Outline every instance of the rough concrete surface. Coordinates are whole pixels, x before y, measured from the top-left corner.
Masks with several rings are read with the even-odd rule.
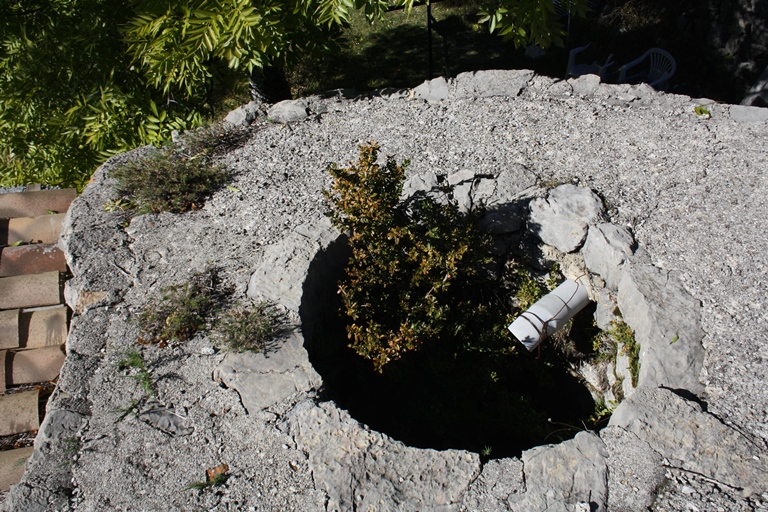
[[[66,360],[22,481],[5,497],[5,510],[445,510],[752,510],[768,507],[768,479],[760,477],[768,457],[768,390],[763,382],[768,359],[766,285],[768,239],[761,228],[768,213],[768,127],[760,112],[710,105],[711,119],[697,118],[692,98],[657,93],[647,86],[603,85],[591,77],[561,82],[522,71],[464,73],[454,80],[437,79],[411,92],[383,91],[352,98],[349,92],[307,98],[299,105],[309,116],[289,125],[257,121],[245,128],[248,140],[220,159],[235,172],[230,187],[218,191],[201,209],[180,215],[154,214],[130,218],[126,212],[105,212],[102,205],[114,197],[110,169],[143,150],[117,156],[103,165],[67,215],[61,241],[74,276],[65,289],[66,302],[74,309]],[[670,280],[635,283],[631,296],[649,302],[644,317],[674,322],[648,290],[675,288],[675,303],[691,307],[700,338],[692,374],[677,382],[679,395],[643,383],[617,412],[612,426],[599,437],[586,432],[569,441],[524,452],[521,458],[481,462],[476,453],[414,449],[362,425],[316,392],[322,388],[295,342],[300,339],[303,285],[269,288],[281,276],[299,280],[313,251],[323,250],[324,205],[321,190],[331,182],[325,166],[355,159],[358,143],[376,140],[384,153],[411,160],[408,176],[475,174],[468,192],[505,188],[482,182],[503,176],[504,182],[569,183],[594,190],[604,201],[611,224],[627,227],[644,253],[628,265]],[[296,364],[252,360],[236,363],[205,333],[181,345],[141,347],[156,389],[154,400],[146,400],[135,375],[115,364],[137,343],[137,317],[146,301],[211,264],[218,265],[237,298],[264,296],[281,302],[297,326],[296,337],[283,346],[294,354]],[[186,488],[225,463],[230,477],[224,485],[199,491]],[[250,367],[258,377],[252,385],[237,376],[237,370]],[[287,238],[297,241],[291,254],[275,251]],[[710,447],[714,442],[734,452],[723,460]],[[639,275],[624,263],[617,283]],[[272,386],[264,375],[290,379],[290,384]],[[646,338],[668,334],[665,327],[644,330]]]

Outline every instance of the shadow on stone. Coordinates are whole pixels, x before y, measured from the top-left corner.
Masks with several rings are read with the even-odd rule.
[[[317,255],[310,266],[304,286],[300,312],[306,347],[313,367],[324,378],[322,397],[347,410],[357,420],[410,446],[437,449],[464,449],[495,458],[520,455],[523,450],[539,445],[569,439],[584,428],[584,422],[596,409],[589,391],[567,371],[562,361],[545,351],[539,357],[520,349],[513,354],[489,354],[478,351],[453,351],[425,348],[387,366],[383,374],[376,373],[371,362],[363,359],[349,348],[337,287],[350,253],[344,235]]]

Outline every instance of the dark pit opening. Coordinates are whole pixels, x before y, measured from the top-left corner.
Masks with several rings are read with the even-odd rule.
[[[559,442],[571,438],[589,426],[588,419],[595,413],[595,403],[586,387],[566,369],[568,364],[554,342],[542,344],[541,352],[528,353],[521,345],[517,355],[493,355],[477,352],[462,352],[459,357],[436,350],[423,349],[388,365],[383,374],[376,373],[371,362],[362,358],[349,348],[337,285],[349,256],[346,237],[342,236],[325,250],[318,253],[309,268],[300,311],[306,346],[311,363],[324,380],[322,398],[333,401],[361,423],[414,447],[440,449],[463,449],[479,453],[486,458],[519,456],[523,450],[539,445]],[[581,323],[591,326],[591,311],[585,310],[574,319],[574,325]],[[586,331],[571,344],[586,347],[590,334]],[[509,343],[517,343],[510,334]]]

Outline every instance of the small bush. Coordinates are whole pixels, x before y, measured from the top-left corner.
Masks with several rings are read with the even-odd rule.
[[[219,322],[217,330],[223,338],[224,343],[228,348],[237,352],[251,351],[256,352],[261,352],[266,350],[270,341],[275,340],[282,332],[281,326],[284,322],[283,315],[271,304],[267,302],[261,302],[247,306],[241,306],[233,308],[224,315]]]
[[[492,261],[490,255],[491,237],[475,228],[473,216],[461,214],[454,204],[440,204],[424,196],[399,204],[407,162],[398,165],[392,157],[387,157],[385,165],[377,165],[379,146],[372,144],[360,147],[358,162],[345,169],[332,165],[328,169],[334,180],[331,189],[325,193],[331,207],[330,216],[333,224],[341,230],[350,232],[351,259],[346,269],[347,277],[338,287],[349,320],[347,331],[352,348],[360,355],[373,361],[378,372],[388,363],[401,358],[403,354],[437,342],[447,344],[456,343],[477,325],[483,324],[486,329],[492,325],[487,323],[489,311],[479,296],[486,280],[483,268]]]
[[[131,161],[112,170],[110,175],[117,180],[117,191],[120,200],[134,205],[139,213],[158,212],[164,211],[177,213],[200,208],[208,197],[228,180],[229,175],[224,167],[213,164],[203,151],[191,155],[171,148],[153,149],[150,155],[140,159]]]
[[[177,342],[189,340],[199,331],[207,328],[210,321],[226,298],[227,289],[223,287],[218,272],[214,269],[208,269],[201,273],[194,274],[189,282],[164,288],[162,299],[150,299],[139,317],[139,322],[142,334],[138,341],[143,344]]]

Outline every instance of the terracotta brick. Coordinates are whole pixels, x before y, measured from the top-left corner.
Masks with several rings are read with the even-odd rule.
[[[7,378],[6,374],[11,372],[6,372],[6,368],[7,354],[10,352],[6,350],[2,350],[0,353],[0,393],[4,393],[6,390],[6,386]]]
[[[40,274],[8,277],[0,277],[0,310],[29,308],[62,304],[62,291],[58,272],[48,272]]]
[[[58,213],[66,213],[71,203],[76,198],[76,189],[62,189],[60,190],[30,191],[19,193],[0,194],[0,217],[8,218],[25,217],[32,217],[46,215],[51,211]]]
[[[18,484],[23,476],[25,469],[27,460],[31,457],[34,450],[33,447],[22,448],[0,452],[0,491],[4,492],[9,490],[11,485]]]
[[[6,355],[6,386],[28,384],[49,381],[55,379],[59,374],[65,358],[64,347],[49,347],[26,350],[10,351]],[[8,375],[8,367],[10,367],[10,375]]]
[[[39,420],[39,390],[32,390],[4,395],[0,396],[0,436],[5,436],[38,430],[40,425]]]
[[[9,310],[5,311],[0,311],[0,350],[7,349],[18,348],[20,343],[19,336],[19,310]]]
[[[67,319],[68,315],[68,306],[63,305],[47,308],[27,310],[22,310],[19,316],[19,343],[22,348],[40,348],[50,346],[58,346],[66,342],[68,331]]]
[[[26,243],[30,242],[35,243],[57,243],[61,230],[65,214],[57,214],[55,215],[46,215],[34,217],[29,217],[11,218],[8,222],[7,232],[0,234],[0,245],[11,245],[20,241]]]
[[[64,254],[56,244],[33,244],[14,247],[4,247],[0,253],[0,277],[5,277],[29,274],[35,274],[52,271],[67,272],[67,266]]]

